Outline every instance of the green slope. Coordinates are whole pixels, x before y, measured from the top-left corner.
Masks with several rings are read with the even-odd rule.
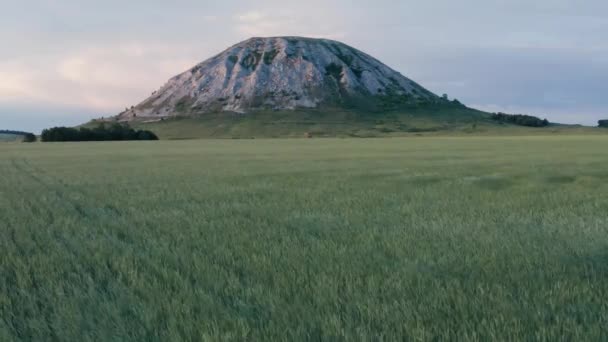
[[[274,111],[259,111],[246,114],[224,113],[197,115],[193,113],[186,113],[182,116],[158,121],[135,121],[131,123],[134,127],[152,130],[164,139],[211,138],[293,137],[372,137],[457,130],[494,124],[486,113],[460,106],[442,104],[438,105],[415,106],[391,111],[365,111],[340,108],[325,108],[316,110]]]
[[[291,111],[261,111],[244,114],[230,113],[200,114],[184,112],[180,116],[163,119],[143,119],[131,121],[130,125],[137,129],[152,130],[162,139],[232,138],[238,139],[291,137],[295,138],[310,137],[382,137],[420,135],[503,135],[602,134],[608,131],[589,127],[562,125],[552,125],[542,128],[533,128],[500,123],[491,119],[491,114],[460,105],[443,103],[404,107],[388,111],[368,111],[339,108],[326,108],[314,110],[306,109]],[[97,120],[89,123],[84,126],[94,126],[103,121]]]

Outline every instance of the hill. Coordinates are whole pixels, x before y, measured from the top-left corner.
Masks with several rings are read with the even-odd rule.
[[[119,118],[126,121],[138,118],[148,118],[223,112],[246,113],[263,110],[292,110],[300,108],[315,109],[333,107],[353,110],[376,111],[389,110],[404,104],[411,105],[443,102],[441,98],[365,53],[339,42],[329,40],[294,37],[276,37],[272,38],[252,38],[231,47],[219,54],[170,79],[165,85],[140,104],[120,114]]]
[[[252,38],[236,45],[174,77],[147,99],[110,119],[96,120],[84,126],[93,127],[102,122],[123,122],[140,129],[151,130],[163,139],[281,137],[339,136],[346,137],[367,137],[433,134],[522,134],[585,133],[601,133],[596,130],[583,127],[551,124],[546,120],[526,115],[491,114],[467,107],[458,101],[438,96],[364,52],[337,41],[297,37],[273,37],[269,38]]]
[[[367,54],[345,44],[331,40],[296,37],[274,37],[270,38],[253,38],[242,42],[174,77],[147,99],[114,117],[110,121],[128,122],[133,126],[154,131],[164,138],[237,137],[349,136],[372,136],[473,129],[480,126],[498,126],[491,118],[491,114],[469,108],[457,101],[438,96]]]
[[[130,122],[135,129],[144,129],[152,131],[162,140],[171,140],[213,138],[242,139],[259,138],[348,137],[390,137],[413,136],[465,136],[476,135],[480,136],[581,135],[608,134],[608,130],[582,126],[553,124],[542,128],[520,126],[509,124],[499,124],[488,120],[474,121],[469,123],[463,122],[436,121],[433,117],[409,115],[399,115],[394,121],[390,118],[374,119],[338,120],[343,114],[346,118],[350,113],[332,113],[328,118],[320,119],[321,113],[296,112],[260,112],[245,116],[234,114],[215,114],[193,117],[177,117],[154,122]],[[88,125],[94,126],[98,123],[94,122]]]
[[[370,137],[428,133],[449,130],[469,129],[474,125],[468,122],[479,122],[479,127],[494,124],[483,113],[464,108],[457,108],[438,106],[426,106],[424,107],[413,107],[407,112],[394,111],[381,113],[367,112],[359,112],[341,108],[303,109],[272,111],[254,111],[245,115],[236,113],[212,113],[197,115],[171,117],[152,121],[130,121],[131,125],[137,128],[145,128],[155,132],[163,139],[214,138],[315,137]]]

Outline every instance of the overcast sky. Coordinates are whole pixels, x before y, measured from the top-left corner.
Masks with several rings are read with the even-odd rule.
[[[0,128],[36,131],[48,126],[80,124],[94,117],[114,115],[126,107],[137,104],[171,77],[248,37],[291,35],[323,37],[342,41],[368,53],[437,94],[446,93],[470,106],[486,110],[534,114],[556,122],[594,124],[599,118],[608,118],[608,0],[427,0],[322,1],[318,0],[216,1],[194,0],[155,1],[125,0],[0,0]]]

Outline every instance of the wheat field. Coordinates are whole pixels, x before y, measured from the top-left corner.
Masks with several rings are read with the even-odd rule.
[[[541,136],[535,137],[434,137],[379,139],[274,139],[92,143],[0,144],[0,340],[92,341],[307,340],[468,340],[607,340],[608,330],[608,136]]]

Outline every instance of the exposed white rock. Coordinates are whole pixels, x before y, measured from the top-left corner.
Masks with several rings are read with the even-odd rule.
[[[413,100],[435,100],[437,96],[370,56],[345,44],[331,40],[294,37],[275,37],[271,38],[252,38],[231,47],[219,54],[170,79],[163,87],[139,105],[119,115],[120,120],[129,120],[135,117],[163,117],[181,114],[229,111],[242,113],[263,108],[281,109],[312,108],[325,104],[338,104],[349,98],[392,96],[405,96]]]

